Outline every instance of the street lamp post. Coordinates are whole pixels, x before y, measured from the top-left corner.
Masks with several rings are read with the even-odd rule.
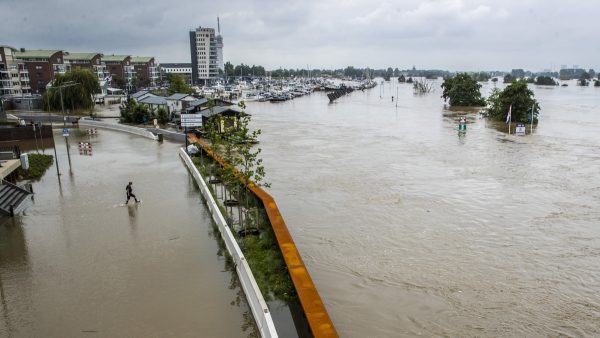
[[[70,81],[63,84],[56,86],[51,87],[53,88],[57,88],[59,89],[61,104],[61,108],[63,116],[63,129],[66,129],[66,118],[63,99],[62,88],[70,87],[75,86],[80,84],[78,83]],[[72,167],[71,162],[69,145],[68,138],[69,137],[65,135],[65,140],[67,153],[68,157],[69,167],[70,171],[72,171]]]

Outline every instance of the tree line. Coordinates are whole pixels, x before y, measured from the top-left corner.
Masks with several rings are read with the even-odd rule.
[[[449,101],[450,106],[455,106],[484,107],[483,112],[484,115],[494,120],[501,121],[505,120],[510,108],[511,114],[511,120],[515,122],[530,122],[532,109],[533,113],[534,123],[536,123],[540,110],[540,106],[535,98],[532,90],[527,87],[528,83],[524,80],[516,80],[502,90],[495,88],[487,99],[483,98],[480,91],[481,85],[471,75],[464,73],[459,73],[454,76],[445,78],[441,86],[443,90],[442,97],[445,101]]]

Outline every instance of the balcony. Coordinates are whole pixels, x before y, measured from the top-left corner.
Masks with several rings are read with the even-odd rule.
[[[66,72],[66,68],[65,65],[59,64],[55,64],[51,66],[54,73],[64,74]]]

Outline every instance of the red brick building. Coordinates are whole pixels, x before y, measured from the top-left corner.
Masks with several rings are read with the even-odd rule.
[[[134,68],[131,62],[131,57],[127,55],[104,55],[101,60],[105,63],[107,72],[112,78],[112,85],[116,87],[116,83],[120,81],[119,80],[123,81],[125,88],[123,89],[129,88],[134,75]]]
[[[94,73],[99,80],[105,79],[109,74],[106,66],[102,59],[102,53],[78,53],[64,52],[64,60],[66,68],[66,72],[75,69],[87,69]]]
[[[131,62],[134,67],[135,76],[140,87],[156,86],[159,78],[159,71],[157,66],[153,57],[132,57]]]
[[[50,83],[56,74],[64,74],[66,71],[63,58],[63,52],[59,50],[32,50],[28,51],[21,48],[21,51],[15,53],[15,57],[19,60],[23,62],[28,70],[31,88],[31,92],[35,94],[45,93],[47,84]]]

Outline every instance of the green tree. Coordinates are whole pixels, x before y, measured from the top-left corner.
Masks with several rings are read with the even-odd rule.
[[[101,92],[97,77],[89,70],[85,69],[75,69],[63,74],[57,74],[52,82],[52,88],[43,95],[43,102],[46,110],[61,110],[61,95],[60,91],[62,91],[62,98],[65,109],[71,109],[75,110],[82,109],[88,109],[92,112],[95,104],[93,95]],[[77,85],[66,87],[60,89],[57,87],[74,82]]]
[[[402,73],[398,78],[398,82],[401,83],[405,83],[406,81],[406,79],[404,75]]]
[[[450,106],[483,106],[485,102],[481,95],[480,91],[481,85],[472,77],[466,73],[459,73],[454,76],[445,78],[442,85],[443,91],[442,97],[444,101],[449,100]]]
[[[225,63],[224,68],[224,72],[225,72],[227,76],[233,76],[234,74],[234,68],[233,63],[232,65],[229,61]]]
[[[536,78],[534,83],[537,85],[541,85],[552,86],[558,85],[558,84],[552,77],[546,76],[540,76]]]
[[[184,78],[181,75],[177,74],[168,74],[167,77],[168,83],[169,81],[168,94],[170,95],[175,93],[179,93],[190,94],[193,92],[192,88],[186,83]]]
[[[159,107],[156,112],[156,116],[158,121],[158,123],[163,125],[169,122],[169,117],[167,112],[164,107]]]
[[[137,103],[134,99],[130,99],[120,105],[120,121],[123,123],[128,123],[141,124],[149,121],[151,116],[149,111],[146,105]]]
[[[506,83],[512,83],[516,81],[516,78],[509,74],[506,74],[504,77],[503,82]]]
[[[493,120],[502,121],[506,120],[509,109],[511,109],[511,120],[514,122],[529,122],[531,113],[532,106],[534,111],[534,123],[537,123],[540,108],[539,103],[535,100],[533,91],[529,89],[525,81],[519,80],[509,85],[502,91],[495,89],[487,100],[487,106],[484,111],[485,115]]]
[[[478,72],[480,73],[475,73],[472,75],[475,80],[479,82],[488,82],[491,77],[489,73],[485,72]]]

